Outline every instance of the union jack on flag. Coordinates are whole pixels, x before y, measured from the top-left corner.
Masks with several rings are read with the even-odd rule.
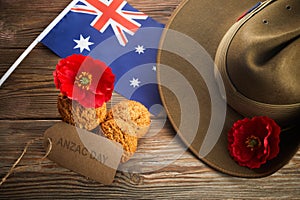
[[[78,4],[71,8],[71,12],[83,13],[95,15],[95,19],[89,24],[102,33],[103,33],[110,25],[118,40],[121,45],[125,46],[128,41],[126,37],[125,32],[133,36],[138,29],[142,25],[133,19],[140,19],[145,20],[148,16],[141,12],[124,10],[123,9],[127,2],[122,0],[116,0],[112,1],[106,0],[101,1],[95,0],[81,0],[82,4],[78,5]]]
[[[58,55],[63,58],[73,54],[78,54],[89,55],[106,63],[112,70],[116,77],[115,87],[115,91],[129,99],[135,100],[140,102],[150,109],[154,105],[161,105],[160,98],[156,82],[156,57],[160,39],[164,26],[145,14],[137,10],[123,0],[74,0],[69,6],[66,13],[41,41],[45,45]],[[152,110],[152,113],[158,114],[158,110]]]

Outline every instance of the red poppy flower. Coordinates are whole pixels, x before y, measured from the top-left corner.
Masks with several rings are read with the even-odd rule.
[[[279,136],[281,131],[279,126],[271,119],[267,117],[255,117],[251,119],[247,118],[237,121],[230,130],[228,134],[228,148],[231,156],[242,166],[246,166],[250,168],[259,168],[263,164],[272,159],[276,157],[279,152],[279,144],[280,140]]]
[[[87,56],[80,55],[75,54],[60,60],[56,67],[56,69],[53,73],[55,85],[60,90],[62,94],[66,95],[69,99],[75,100],[85,107],[90,108],[95,107],[93,108],[101,107],[103,103],[109,101],[111,98],[114,87],[114,83],[115,77],[111,70],[105,63]]]

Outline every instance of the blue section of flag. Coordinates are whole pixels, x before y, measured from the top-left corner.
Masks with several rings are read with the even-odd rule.
[[[111,67],[113,72],[116,76],[115,91],[129,99],[135,100],[140,102],[148,108],[161,103],[156,82],[156,61],[157,51],[160,39],[164,26],[156,21],[149,17],[145,19],[134,19],[135,22],[141,25],[137,31],[133,35],[123,32],[128,40],[127,44],[122,46],[116,36],[116,32],[110,24],[103,33],[93,27],[91,24],[98,15],[92,14],[81,13],[69,11],[63,18],[44,38],[41,42],[49,48],[59,56],[63,58],[73,54],[78,54],[89,55],[104,62]],[[139,12],[127,3],[121,10]],[[150,110],[153,114],[158,114],[159,109]],[[84,2],[80,2],[76,5],[84,5]]]

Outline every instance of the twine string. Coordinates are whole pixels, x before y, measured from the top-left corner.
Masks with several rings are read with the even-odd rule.
[[[2,179],[0,183],[0,186],[6,181],[8,177],[12,174],[16,167],[20,162],[24,156],[27,152],[30,145],[39,140],[44,139],[44,137],[39,137],[34,139],[33,139],[28,142],[27,143],[23,150],[23,151],[16,161],[15,162],[7,173]],[[40,158],[37,160],[39,164],[49,155],[52,149],[52,142],[50,138],[47,138],[47,139],[49,143],[47,150],[45,154],[42,158]]]

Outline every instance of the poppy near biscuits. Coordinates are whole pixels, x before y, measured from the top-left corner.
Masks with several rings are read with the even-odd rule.
[[[102,106],[106,102],[110,100],[114,89],[114,83],[115,77],[111,70],[105,63],[88,56],[74,54],[66,58],[60,60],[56,66],[56,70],[53,72],[54,80],[57,89],[60,89],[61,93],[71,99],[79,102],[83,106],[87,108],[97,108]]]

